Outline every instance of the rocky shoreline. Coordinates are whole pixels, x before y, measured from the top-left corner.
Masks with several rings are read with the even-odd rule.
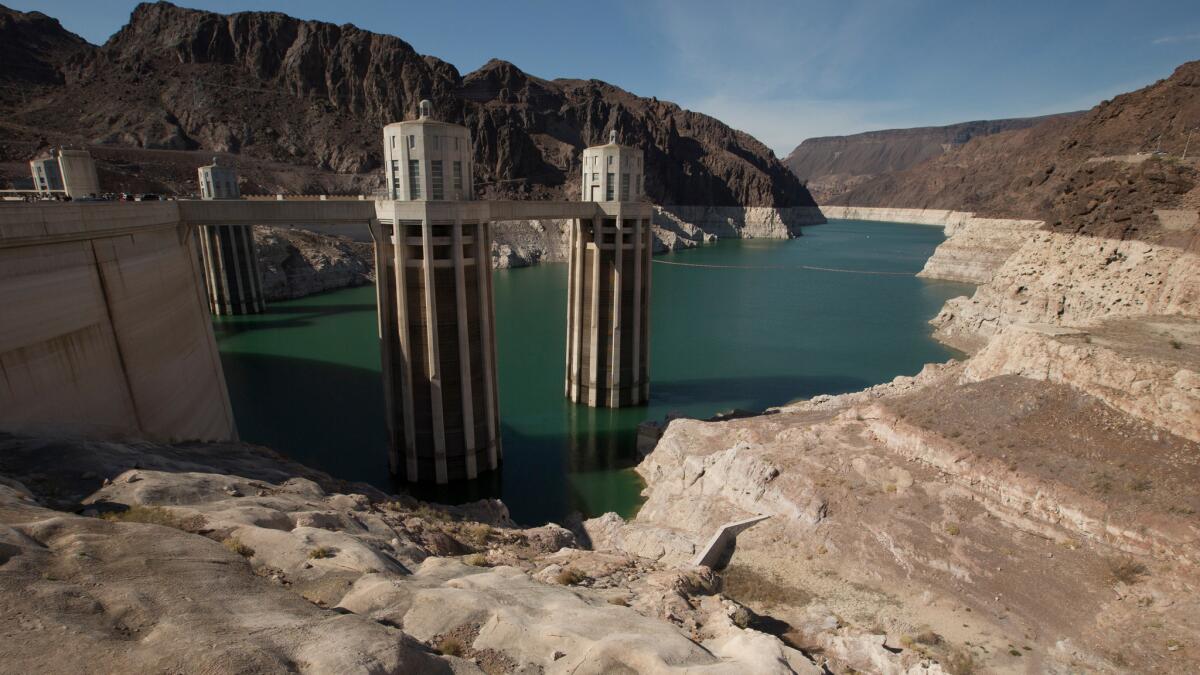
[[[374,258],[370,243],[299,228],[257,227],[255,235],[264,282],[264,293],[268,301],[294,299],[315,293],[374,283]],[[651,226],[655,253],[691,248],[723,238],[763,238],[788,239],[800,236],[802,227],[826,222],[817,207],[774,208],[770,207],[656,206]],[[492,261],[494,270],[523,267],[546,262],[566,262],[569,220],[539,220],[534,221],[500,221],[493,225]]]
[[[833,636],[818,629],[832,617],[880,641],[873,658],[861,653],[844,665],[874,672],[901,672],[904,655],[925,654],[955,672],[1191,671],[1199,658],[1200,630],[1186,618],[1200,611],[1200,601],[1192,590],[1200,580],[1199,497],[1192,486],[1200,476],[1200,258],[1179,248],[1047,231],[1040,222],[977,218],[968,213],[929,210],[832,208],[828,217],[914,222],[945,226],[948,235],[920,276],[978,281],[974,296],[951,299],[933,321],[938,338],[969,353],[967,360],[928,365],[921,374],[843,396],[818,398],[733,421],[673,420],[637,470],[647,482],[645,507],[628,524],[605,518],[601,540],[623,551],[664,561],[687,560],[717,524],[761,513],[773,517],[740,537],[735,573],[776,579],[793,588],[793,602],[732,595],[790,627],[791,644],[807,651],[824,649]]]

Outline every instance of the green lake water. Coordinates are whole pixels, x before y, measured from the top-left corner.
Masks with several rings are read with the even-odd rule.
[[[503,469],[474,482],[418,488],[389,481],[373,287],[350,289],[270,305],[264,315],[215,319],[216,333],[241,439],[270,446],[299,461],[345,479],[370,482],[385,490],[411,492],[422,498],[453,502],[489,497],[502,498],[517,521],[528,525],[561,520],[573,510],[591,517],[611,510],[630,517],[639,506],[641,485],[636,473],[635,426],[673,411],[700,418],[735,409],[756,410],[815,395],[843,393],[918,372],[924,363],[947,360],[954,352],[932,340],[928,323],[947,298],[972,292],[969,285],[913,277],[944,237],[940,227],[844,220],[807,228],[798,240],[730,240],[653,259],[650,405],[616,411],[572,405],[563,396],[567,267],[561,263],[493,273],[503,451]],[[806,267],[901,274],[867,274],[814,270]]]

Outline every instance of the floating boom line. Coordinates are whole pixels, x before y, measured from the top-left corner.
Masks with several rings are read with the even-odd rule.
[[[653,259],[652,263],[659,264],[698,268],[756,270],[803,270],[827,272],[881,276],[915,276],[915,273],[905,272],[858,270],[801,265],[797,266],[751,266],[729,265],[708,264],[677,262]]]

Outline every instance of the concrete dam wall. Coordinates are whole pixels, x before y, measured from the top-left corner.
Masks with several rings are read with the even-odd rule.
[[[152,438],[222,440],[236,438],[235,425],[212,329],[193,229],[182,224],[177,202],[131,204],[99,203],[0,206],[0,429],[45,429],[92,434],[134,433]]]

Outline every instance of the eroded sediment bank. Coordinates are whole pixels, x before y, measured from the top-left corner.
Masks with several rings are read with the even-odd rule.
[[[822,210],[828,218],[909,223],[942,226],[945,230],[947,241],[940,245],[919,275],[925,278],[951,280],[977,284],[986,283],[1009,256],[1023,244],[1025,235],[1041,226],[1040,221],[1012,219],[980,218],[969,212],[929,209],[823,206]]]

